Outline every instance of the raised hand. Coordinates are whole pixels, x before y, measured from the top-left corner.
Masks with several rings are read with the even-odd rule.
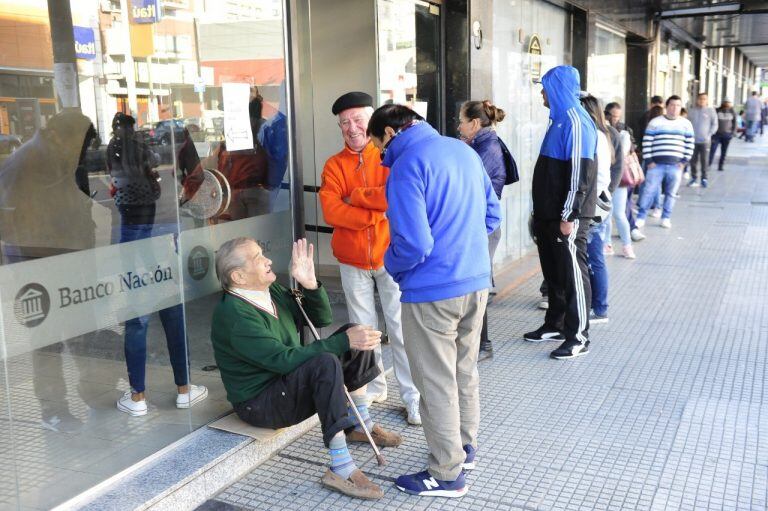
[[[306,289],[312,290],[317,289],[318,285],[315,274],[314,263],[314,246],[310,243],[308,244],[306,239],[302,238],[293,243],[291,264],[290,269],[291,276],[302,286]]]

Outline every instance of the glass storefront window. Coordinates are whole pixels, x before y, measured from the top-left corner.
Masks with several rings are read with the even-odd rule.
[[[540,85],[533,83],[536,72],[542,75],[557,65],[570,64],[571,19],[567,11],[554,5],[532,0],[518,2],[494,2],[493,13],[493,103],[506,111],[507,117],[495,127],[499,135],[506,143],[516,160],[520,173],[520,181],[513,186],[505,187],[502,197],[502,238],[495,255],[497,262],[509,258],[520,258],[534,246],[527,227],[532,207],[531,198],[531,185],[533,169],[549,122],[549,110],[543,106]],[[541,45],[541,54],[530,53],[529,48],[534,34]],[[518,27],[522,28],[525,37],[521,43]],[[508,73],[504,70],[518,70]]]
[[[611,102],[617,102],[623,106],[625,105],[626,82],[626,44],[624,36],[601,26],[596,24],[594,32],[593,50],[588,58],[588,91],[601,100],[604,105]]]
[[[213,266],[216,248],[235,236],[255,236],[285,283],[292,239],[284,18],[280,0],[189,0],[174,2],[73,0],[63,2],[0,0],[3,52],[0,57],[0,391],[4,406],[0,421],[0,506],[50,509],[231,410],[216,370],[209,338],[212,309],[220,295]],[[207,395],[189,409],[178,395],[190,386],[207,387]],[[131,399],[131,390],[145,392],[147,408]]]
[[[442,112],[440,46],[440,6],[419,0],[379,0],[377,4],[379,45],[379,104],[394,103],[409,105],[434,127],[439,130],[443,129],[441,116]]]

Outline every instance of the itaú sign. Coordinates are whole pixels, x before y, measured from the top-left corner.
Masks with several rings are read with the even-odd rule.
[[[130,11],[131,21],[136,24],[149,24],[158,22],[161,18],[160,7],[160,0],[131,0],[131,7]]]
[[[75,49],[76,57],[80,59],[93,60],[96,56],[96,48],[95,37],[93,29],[88,27],[84,27],[74,26],[73,28]]]

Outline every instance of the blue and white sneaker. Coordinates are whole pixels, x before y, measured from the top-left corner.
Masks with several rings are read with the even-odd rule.
[[[463,449],[466,454],[465,462],[461,465],[464,470],[472,470],[476,468],[475,460],[475,456],[477,451],[471,444],[463,445]]]
[[[435,479],[427,470],[415,474],[405,475],[398,477],[395,483],[398,489],[412,495],[455,498],[462,497],[467,494],[468,488],[465,482],[465,475],[463,470],[459,475],[455,481],[444,481]]]

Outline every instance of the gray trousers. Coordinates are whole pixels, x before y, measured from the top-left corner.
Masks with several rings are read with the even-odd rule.
[[[379,326],[374,295],[374,285],[379,294],[392,350],[394,374],[398,382],[401,399],[406,406],[419,399],[419,393],[413,383],[405,349],[401,323],[401,295],[398,285],[386,271],[384,267],[374,270],[364,270],[348,265],[339,263],[342,285],[345,295],[350,322],[371,326],[377,330]],[[368,384],[367,391],[368,398],[374,398],[387,391],[387,387],[381,349],[380,345],[374,351],[376,363],[380,370],[379,376]]]
[[[707,179],[707,174],[709,170],[709,162],[710,142],[706,142],[702,143],[694,143],[694,151],[690,162],[691,176],[692,178],[696,178],[699,173],[699,167],[700,171],[701,179]]]
[[[477,365],[481,325],[487,302],[488,290],[482,290],[459,297],[433,302],[402,304],[402,323],[404,336],[408,341],[405,346],[414,383],[421,394],[420,407],[424,432],[429,449],[428,469],[431,475],[440,480],[454,481],[461,471],[461,465],[465,458],[464,445],[469,444],[476,448],[480,414],[479,393],[479,375]]]

